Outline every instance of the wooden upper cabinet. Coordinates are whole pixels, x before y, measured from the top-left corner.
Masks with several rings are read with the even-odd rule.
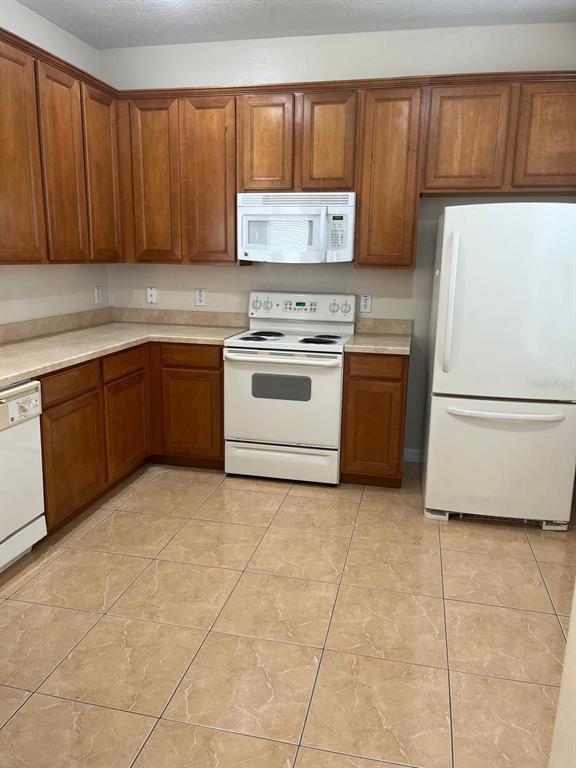
[[[424,186],[426,190],[447,189],[471,189],[498,188],[504,183],[504,179],[510,108],[511,85],[471,85],[467,86],[434,87],[430,89],[430,106]]]
[[[307,93],[303,95],[302,138],[302,176],[301,185],[303,189],[354,189],[355,128],[356,122],[356,93],[352,91],[341,91],[335,90],[319,93]]]
[[[239,124],[238,141],[240,153],[239,176],[239,187],[246,190],[275,189],[290,190],[293,186],[294,120],[294,94],[263,94],[261,95],[244,95],[239,98]]]
[[[86,162],[88,209],[90,228],[90,258],[94,261],[117,261],[121,259],[121,225],[119,193],[116,101],[107,94],[87,85],[82,85],[82,93],[84,116],[84,138]]]
[[[195,262],[235,262],[235,97],[200,97],[183,99],[180,105],[180,137],[182,180],[182,234],[184,259]]]
[[[78,81],[59,70],[38,62],[38,77],[43,171],[46,201],[48,228],[49,260],[60,262],[88,261],[90,253],[86,193],[86,185],[82,126],[81,87]]]
[[[178,103],[177,99],[146,99],[131,102],[130,109],[134,203],[136,261],[181,262],[181,229]]]
[[[518,187],[552,187],[564,189],[574,189],[576,185],[576,82],[530,84],[521,86],[520,110],[513,173],[512,185]]]
[[[420,110],[420,88],[406,89],[377,89],[366,92],[363,117],[360,198],[360,208],[358,222],[357,261],[361,266],[412,267],[415,259],[415,231],[419,198],[418,177],[418,153]]]
[[[21,263],[42,261],[47,258],[45,217],[41,173],[35,85],[34,59],[12,46],[0,41],[0,261]]]

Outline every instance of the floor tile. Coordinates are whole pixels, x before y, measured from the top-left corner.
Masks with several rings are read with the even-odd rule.
[[[18,591],[16,599],[90,611],[104,612],[147,565],[149,561],[143,558],[82,550],[69,549]]]
[[[568,565],[576,565],[576,528],[572,528],[564,532],[544,531],[540,529],[532,528],[527,528],[527,534],[535,556],[537,560],[558,563]]]
[[[446,610],[449,662],[451,670],[551,685],[559,685],[564,651],[564,640],[561,629],[555,616],[546,614],[497,607],[447,601]]]
[[[33,549],[30,553],[22,558],[13,565],[0,574],[0,597],[9,597],[41,571],[51,562],[61,555],[66,552],[66,549],[48,544],[42,544]]]
[[[334,486],[324,484],[304,483],[295,483],[291,488],[289,492],[289,497],[304,497],[320,499],[334,499],[347,500],[353,502],[359,502],[362,496],[363,486],[354,484],[344,483]]]
[[[199,520],[190,520],[185,525],[158,555],[159,559],[187,562],[219,567],[244,569],[265,533],[261,527],[231,524]]]
[[[146,557],[154,557],[166,544],[185,522],[180,518],[132,513],[118,510],[108,517],[74,543],[74,547],[79,548]]]
[[[40,692],[71,699],[151,715],[159,715],[166,704],[205,636],[202,631],[162,624],[110,617],[104,617],[79,644],[40,688]]]
[[[296,763],[294,768],[406,768],[397,764],[387,763],[350,756],[338,754],[306,748],[300,748]]]
[[[387,508],[376,505],[361,503],[354,531],[354,537],[367,538],[380,541],[394,541],[400,539],[406,542],[439,546],[439,537],[438,522],[426,519],[417,509],[407,506]]]
[[[332,582],[339,581],[343,569],[350,540],[343,537],[310,533],[302,534],[292,531],[275,531],[269,530],[264,537],[249,564],[246,570],[305,579]]]
[[[362,504],[367,506],[378,507],[384,510],[394,511],[411,510],[424,517],[424,510],[423,499],[420,493],[406,493],[397,489],[385,488],[374,486],[365,486],[362,498]]]
[[[224,472],[216,470],[204,470],[185,467],[167,466],[163,466],[159,472],[156,479],[161,482],[173,485],[178,485],[182,487],[203,486],[209,485],[215,488],[219,486],[225,478]]]
[[[190,484],[163,480],[159,477],[153,479],[143,487],[125,499],[120,508],[127,511],[184,518],[190,518],[198,508],[214,491],[214,484]]]
[[[576,566],[566,565],[555,563],[541,562],[540,567],[543,577],[552,599],[556,612],[560,614],[569,615],[571,611],[574,590],[576,579]]]
[[[165,720],[161,720],[158,724],[134,765],[135,768],[291,768],[296,750],[293,746],[272,741]]]
[[[191,564],[156,560],[152,562],[110,610],[110,614],[147,620],[163,622],[204,629],[210,628],[239,578],[240,572]]]
[[[445,597],[457,600],[530,610],[548,612],[553,612],[553,608],[537,564],[534,560],[443,550],[442,563]]]
[[[86,612],[8,600],[0,606],[0,684],[10,685],[33,691],[95,623],[100,615]]]
[[[454,738],[455,768],[542,768],[547,768],[553,730],[558,688],[457,673],[451,673],[451,698]]]
[[[234,475],[227,475],[221,489],[230,490],[261,491],[265,492],[280,493],[286,495],[292,486],[291,481],[283,481],[272,479],[257,477]]]
[[[447,667],[443,604],[442,599],[382,590],[342,586],[339,593],[326,645],[330,649],[431,666]]]
[[[442,549],[446,549],[483,554],[534,559],[525,530],[519,526],[510,526],[497,523],[481,523],[471,520],[452,520],[440,526],[441,542]]]
[[[565,635],[567,636],[570,622],[570,616],[558,616],[559,621],[561,625]]]
[[[373,587],[433,596],[442,596],[440,557],[437,545],[424,543],[417,545],[403,541],[382,542],[354,537],[347,560],[343,583],[358,586]]]
[[[114,510],[114,506],[109,506],[105,504],[95,504],[84,512],[74,518],[68,523],[50,536],[49,540],[51,544],[66,547],[70,546],[104,520],[111,515]]]
[[[276,515],[271,525],[271,529],[294,530],[301,531],[302,533],[311,532],[345,536],[351,536],[358,509],[358,503],[336,498],[332,499],[321,498],[293,497],[289,494]]]
[[[166,711],[165,717],[257,736],[297,743],[301,732],[319,662],[319,651],[302,646],[227,635],[210,634],[184,678]]]
[[[129,768],[156,721],[152,718],[35,694],[24,705],[0,733],[0,752],[3,768],[52,768],[63,765],[64,755],[66,768]]]
[[[447,671],[410,664],[325,651],[302,741],[303,745],[367,757],[429,768],[451,768],[451,755],[449,724],[448,681]]]
[[[284,499],[284,494],[233,490],[222,490],[218,489],[210,497],[196,512],[195,518],[216,521],[261,526],[268,526]]]
[[[298,643],[311,646],[323,646],[337,590],[336,585],[245,572],[215,624],[214,630],[274,640]]]
[[[22,690],[16,688],[3,686],[0,685],[0,729],[7,721],[18,709],[26,700],[30,694],[28,691]]]

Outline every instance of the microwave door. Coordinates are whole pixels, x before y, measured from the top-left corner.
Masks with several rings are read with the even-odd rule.
[[[316,263],[325,261],[326,224],[327,208],[301,209],[279,208],[271,210],[252,212],[243,211],[240,215],[239,226],[239,260],[290,263]]]

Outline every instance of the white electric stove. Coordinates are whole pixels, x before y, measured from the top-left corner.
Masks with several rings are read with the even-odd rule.
[[[250,329],[224,340],[225,431],[225,471],[231,473],[337,484],[340,476],[340,436],[344,345],[353,333],[356,304],[355,295],[329,294],[298,294],[254,291],[250,296]]]

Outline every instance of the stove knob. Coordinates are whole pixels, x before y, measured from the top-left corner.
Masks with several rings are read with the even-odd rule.
[[[338,311],[340,307],[338,303],[336,301],[332,301],[329,306],[329,310],[332,314],[336,314]]]
[[[348,314],[351,310],[351,306],[349,302],[347,301],[346,301],[342,304],[341,309],[344,314]]]
[[[262,302],[257,298],[253,300],[251,305],[254,310],[257,311],[261,308],[262,304]]]
[[[264,308],[266,311],[270,311],[271,310],[273,306],[273,302],[269,299],[266,299],[264,302]]]

